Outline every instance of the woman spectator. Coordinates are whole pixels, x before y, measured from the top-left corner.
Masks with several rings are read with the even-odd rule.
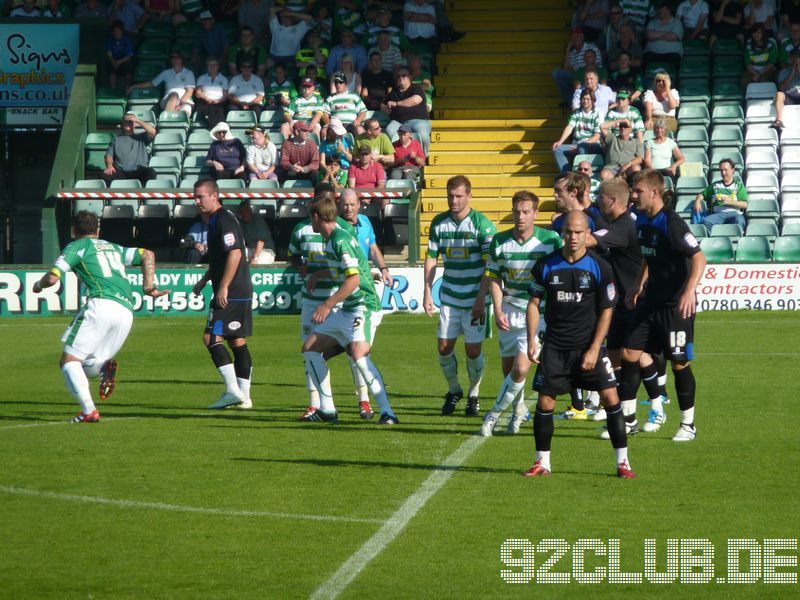
[[[640,68],[642,63],[643,51],[641,46],[636,37],[635,31],[633,26],[630,22],[626,22],[620,28],[619,39],[616,45],[608,50],[608,60],[610,72],[619,69],[619,56],[622,51],[627,52],[631,58],[631,66],[636,69]]]
[[[277,149],[275,145],[268,137],[268,129],[264,127],[256,127],[244,133],[251,136],[252,143],[247,147],[246,154],[246,161],[249,173],[250,180],[277,180],[278,178],[275,172],[277,161]]]
[[[572,27],[581,27],[584,32],[585,40],[592,42],[597,42],[608,20],[609,10],[609,0],[579,0],[572,21]]]
[[[674,181],[677,175],[678,169],[685,159],[676,142],[667,136],[667,125],[664,119],[660,118],[655,120],[653,127],[654,138],[645,142],[644,164],[645,168],[658,170],[662,175],[670,177]]]
[[[361,75],[354,70],[354,60],[350,54],[344,54],[341,59],[341,72],[345,74],[346,79],[347,91],[356,94],[360,96],[361,92]],[[330,85],[330,94],[336,94],[335,84],[331,78]]]
[[[745,48],[745,68],[741,80],[743,89],[750,83],[757,82],[767,82],[775,80],[778,55],[777,43],[769,36],[763,23],[756,23],[751,30],[750,39]]]
[[[662,71],[657,73],[654,79],[653,89],[647,90],[644,95],[643,101],[645,125],[646,129],[653,129],[653,117],[663,117],[671,132],[677,131],[677,110],[680,103],[680,97],[678,91],[671,87],[671,79],[668,73]]]
[[[224,121],[217,124],[210,132],[212,140],[206,158],[206,165],[212,168],[212,176],[216,179],[230,179],[237,178],[247,180],[247,175],[245,167],[247,153],[242,142],[231,134],[229,125]]]
[[[324,141],[322,141],[320,149],[320,165],[324,166],[334,157],[338,158],[342,168],[349,169],[350,165],[353,160],[352,143],[351,139],[341,121],[337,118],[333,116],[328,126]]]
[[[361,146],[358,151],[355,161],[348,169],[348,187],[353,188],[384,188],[386,183],[386,175],[382,165],[373,160],[370,148],[367,146]],[[389,203],[390,198],[382,198],[379,202],[382,209]]]
[[[580,96],[580,107],[572,113],[567,124],[562,132],[561,137],[552,146],[556,163],[560,172],[569,172],[572,159],[578,153],[602,154],[603,150],[600,140],[600,127],[601,119],[599,114],[595,109],[595,93],[588,89],[582,89]],[[569,144],[564,143],[571,135],[573,141]]]
[[[740,43],[744,43],[743,26],[743,13],[742,8],[738,0],[713,0],[712,7],[713,11],[711,15],[711,36],[709,40],[709,46],[713,47],[718,38],[728,40],[737,39]]]
[[[420,170],[425,164],[426,158],[421,145],[412,135],[411,129],[405,125],[401,125],[398,130],[398,140],[393,143],[394,151],[394,160],[390,174],[390,179],[404,179],[418,181],[420,177]]]

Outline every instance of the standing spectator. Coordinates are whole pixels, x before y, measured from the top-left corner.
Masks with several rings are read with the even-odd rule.
[[[646,31],[646,41],[644,59],[646,65],[652,62],[663,62],[667,61],[677,66],[681,62],[683,51],[683,27],[678,19],[673,16],[671,3],[667,0],[661,0],[657,9],[657,18],[649,20]]]
[[[267,66],[267,56],[266,49],[255,41],[255,36],[252,27],[245,25],[240,29],[240,41],[229,49],[228,54],[228,72],[231,77],[240,74],[241,64],[248,61],[256,70],[255,72],[259,78],[265,77]]]
[[[215,57],[225,57],[228,52],[229,40],[225,28],[218,24],[210,11],[202,11],[198,18],[202,27],[198,35],[197,42],[194,51],[193,58],[195,65],[200,65],[205,64],[206,59],[210,56]]]
[[[241,63],[241,73],[231,78],[229,83],[228,98],[231,110],[249,110],[253,111],[258,119],[263,109],[264,94],[264,87],[261,78],[257,76],[253,73],[253,63],[248,60]]]
[[[312,132],[319,134],[320,130],[320,122],[323,114],[324,102],[319,95],[315,93],[313,81],[309,78],[305,78],[301,80],[301,95],[292,100],[289,106],[284,113],[285,122],[281,126],[281,133],[287,138],[291,133],[293,124],[298,121],[306,123]]]
[[[608,0],[580,0],[577,5],[572,21],[572,27],[581,27],[587,40],[591,42],[597,42],[608,21],[610,8]]]
[[[744,25],[746,30],[750,30],[757,23],[763,23],[767,36],[772,36],[777,32],[776,11],[773,0],[751,0],[744,8],[743,14],[745,21]]]
[[[286,67],[283,63],[277,63],[274,68],[275,72],[275,78],[268,84],[266,94],[267,104],[271,110],[278,110],[289,106],[292,100],[297,97],[297,91],[293,82],[288,78]]]
[[[270,58],[275,63],[292,62],[301,47],[301,43],[307,32],[311,29],[310,22],[312,18],[310,14],[289,10],[284,7],[272,7],[272,16],[269,23],[272,38],[270,48]]]
[[[328,97],[324,106],[325,120],[330,120],[335,117],[347,128],[351,130],[355,135],[364,132],[361,124],[366,117],[366,107],[360,97],[347,91],[346,76],[341,72],[335,72],[332,78],[335,93]]]
[[[252,143],[246,148],[246,162],[248,169],[250,180],[277,180],[276,168],[277,166],[277,149],[274,143],[268,137],[269,130],[264,127],[255,127],[244,132],[251,137]]]
[[[706,214],[701,221],[710,236],[713,226],[719,224],[737,224],[744,232],[746,220],[744,212],[747,207],[748,193],[740,178],[736,175],[734,162],[730,159],[723,159],[719,164],[721,179],[712,183],[702,192],[696,195],[694,206],[695,214]]]
[[[213,128],[220,122],[224,120],[227,112],[227,104],[229,89],[229,80],[220,73],[220,67],[218,59],[214,56],[209,56],[206,60],[207,72],[197,79],[197,86],[195,90],[195,102],[197,114],[205,119],[206,124],[209,128]]]
[[[785,70],[786,74],[779,84],[779,89],[776,95],[775,100],[776,118],[771,126],[777,129],[783,129],[782,116],[785,105],[791,105],[800,104],[800,51],[794,51],[790,56],[790,68]]]
[[[399,126],[405,124],[415,133],[419,136],[421,143],[426,154],[428,153],[430,144],[431,125],[427,108],[425,94],[419,85],[411,83],[410,72],[407,67],[401,67],[396,70],[395,77],[395,86],[382,103],[381,110],[389,114],[392,121],[386,126],[386,134],[391,138],[397,133]]]
[[[600,174],[602,180],[609,180],[618,176],[627,177],[641,170],[644,152],[642,141],[632,136],[632,122],[626,119],[618,123],[619,135],[610,135],[606,138],[605,153],[605,164]]]
[[[621,53],[626,52],[629,54],[631,67],[638,70],[642,67],[643,51],[642,47],[637,39],[633,25],[626,21],[620,28],[620,35],[616,45],[610,48],[608,52],[609,70],[614,71],[620,69],[619,58]]]
[[[398,129],[398,140],[393,144],[394,152],[392,167],[390,174],[390,179],[405,179],[415,181],[420,179],[421,168],[425,165],[426,157],[423,149],[421,145],[412,135],[410,128],[405,125],[401,125]]]
[[[371,118],[364,122],[365,133],[356,136],[355,141],[355,148],[357,153],[363,145],[369,147],[373,160],[385,167],[392,164],[394,160],[394,149],[391,141],[387,135],[381,131],[381,125],[377,119]]]
[[[569,171],[572,159],[576,154],[599,154],[603,152],[600,143],[600,127],[601,119],[594,107],[594,93],[589,89],[583,89],[580,94],[580,108],[573,111],[560,137],[552,146],[557,166],[561,173]],[[572,140],[570,144],[564,143],[572,135]]]
[[[306,34],[305,41],[295,56],[295,65],[298,70],[298,74],[302,77],[306,77],[306,70],[309,65],[314,65],[317,71],[317,75],[322,78],[326,77],[325,66],[329,53],[328,48],[323,45],[322,39],[319,33],[316,29],[312,29]]]
[[[238,25],[240,30],[246,26],[252,28],[254,39],[257,43],[262,44],[267,41],[268,24],[271,17],[271,10],[272,0],[243,0],[238,8]]]
[[[199,216],[187,231],[187,240],[191,240],[193,245],[187,249],[185,262],[189,264],[199,264],[207,261],[208,245],[208,228],[206,224]]]
[[[133,84],[129,90],[134,89],[157,87],[164,83],[165,92],[160,104],[162,110],[169,112],[183,111],[190,116],[194,106],[192,98],[196,85],[194,73],[184,67],[183,55],[178,51],[173,51],[170,55],[171,68],[163,71],[151,81]]]
[[[383,68],[382,57],[380,52],[375,51],[370,53],[368,66],[363,72],[361,76],[362,83],[361,96],[367,108],[371,110],[380,110],[381,101],[389,92],[393,83],[392,73]]]
[[[408,0],[403,7],[404,32],[407,38],[411,41],[428,41],[432,42],[436,41],[437,31],[437,23],[435,7],[425,0]]]
[[[346,91],[352,94],[361,95],[362,87],[360,75],[354,69],[354,65],[352,57],[346,54],[342,57],[341,62],[342,71],[336,72],[344,75],[346,83]],[[330,86],[330,94],[336,94],[335,84],[332,79]]]
[[[625,50],[619,54],[619,69],[611,74],[608,84],[611,89],[617,92],[624,90],[630,92],[630,103],[638,102],[644,92],[644,88],[641,76],[638,71],[631,66],[631,57]]]
[[[645,142],[644,165],[646,169],[656,170],[663,176],[668,176],[674,181],[677,176],[678,169],[685,159],[680,149],[675,141],[667,136],[667,124],[663,118],[657,118],[653,125],[654,138]]]
[[[708,33],[709,19],[709,6],[705,0],[684,0],[677,6],[676,15],[682,24],[684,29],[684,39],[688,40],[705,39]]]
[[[325,67],[326,73],[333,73],[341,70],[341,59],[345,54],[349,54],[354,62],[354,70],[360,72],[367,66],[367,55],[365,49],[361,46],[355,43],[355,36],[352,29],[346,28],[342,28],[340,32],[341,43],[331,49]]]
[[[745,48],[745,55],[744,60],[745,68],[741,78],[742,87],[746,88],[749,83],[774,81],[776,76],[776,68],[778,56],[778,48],[776,42],[771,37],[767,37],[766,29],[762,23],[756,23],[751,30],[750,39]]]
[[[653,13],[652,0],[624,0],[623,5],[626,17],[630,21],[637,33],[644,32],[646,21],[653,17]]]
[[[107,185],[118,179],[137,179],[144,185],[148,180],[157,178],[154,170],[148,166],[148,145],[154,138],[156,134],[156,128],[152,125],[141,120],[131,113],[126,113],[121,122],[122,133],[114,138],[107,148],[105,159],[105,168],[102,176]],[[141,127],[145,130],[139,134],[135,132],[136,125]]]
[[[362,145],[356,154],[356,160],[350,167],[348,171],[348,186],[352,188],[384,188],[386,183],[386,176],[384,168],[377,162],[373,160],[370,148]],[[381,198],[381,208],[384,208],[389,202],[389,198]]]
[[[663,118],[672,132],[677,131],[677,110],[680,103],[680,96],[677,90],[671,87],[671,79],[668,73],[662,71],[657,73],[654,78],[653,89],[648,89],[644,95],[643,101],[645,125],[646,129],[652,129],[654,116]]]
[[[593,92],[595,102],[594,107],[600,117],[602,123],[610,106],[614,104],[615,100],[615,95],[611,88],[603,84],[599,83],[599,77],[596,71],[587,70],[583,79],[584,87],[577,87],[574,92],[572,100],[572,109],[576,110],[580,108],[581,104],[580,98],[583,90],[589,90]]]
[[[347,135],[347,131],[341,121],[336,117],[332,117],[326,131],[324,141],[322,141],[320,159],[322,166],[326,165],[333,157],[337,158],[342,168],[348,170],[353,158],[351,137]]]
[[[384,31],[378,33],[376,45],[369,50],[370,54],[376,52],[380,53],[382,60],[382,64],[392,71],[398,66],[405,64],[405,60],[399,48],[391,43],[391,37],[388,32]]]
[[[275,244],[271,233],[264,220],[261,216],[254,213],[249,200],[245,199],[239,205],[238,217],[242,230],[247,253],[247,260],[251,266],[272,264],[275,259]]]
[[[228,124],[224,121],[217,124],[210,132],[212,142],[207,153],[205,164],[212,169],[214,179],[237,179],[248,180],[245,166],[247,153],[242,142],[231,134]]]
[[[612,109],[607,113],[605,122],[601,124],[601,133],[605,139],[610,135],[617,136],[620,132],[619,126],[625,121],[629,121],[632,127],[631,132],[632,136],[638,140],[643,142],[645,127],[640,112],[634,107],[630,106],[630,95],[628,91],[624,89],[620,89],[617,93],[617,99],[616,108]]]
[[[604,28],[598,40],[598,44],[603,52],[607,55],[610,50],[618,44],[621,28],[624,22],[623,15],[623,10],[621,1],[613,1],[610,5],[608,24]]]
[[[143,8],[138,4],[130,0],[114,0],[109,6],[107,12],[107,19],[109,24],[113,24],[116,21],[122,21],[126,32],[136,41],[138,35],[148,18],[148,16]],[[12,17],[15,16],[12,11]]]
[[[285,141],[281,149],[280,167],[284,179],[308,179],[313,182],[317,180],[317,175],[320,165],[319,151],[315,143],[309,139],[309,128],[304,122],[296,121],[293,127],[294,134],[292,138]]]
[[[570,35],[570,40],[566,47],[564,61],[561,69],[554,69],[551,74],[555,80],[562,99],[565,103],[569,103],[572,99],[574,91],[573,80],[574,72],[585,66],[584,54],[587,49],[593,50],[596,56],[601,57],[600,49],[594,44],[585,42],[582,28],[573,28]]]
[[[110,66],[109,83],[112,88],[117,86],[117,77],[122,78],[122,84],[126,89],[131,85],[132,65],[132,61],[134,54],[134,46],[132,41],[125,33],[123,23],[119,20],[112,23],[111,34],[107,42],[107,59]]]
[[[744,41],[743,28],[743,10],[738,0],[712,0],[711,28],[711,35],[709,39],[709,46],[713,47],[717,39],[724,39],[728,40],[737,39],[742,45]]]
[[[102,3],[97,0],[87,0],[76,7],[74,16],[77,18],[100,17],[105,17],[107,14],[107,7]]]

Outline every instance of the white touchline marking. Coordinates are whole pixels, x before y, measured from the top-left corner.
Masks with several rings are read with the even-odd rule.
[[[454,452],[441,463],[391,517],[383,523],[382,527],[339,567],[340,568],[311,595],[312,600],[321,599],[335,599],[355,579],[371,560],[378,556],[403,530],[408,523],[437,491],[445,485],[455,472],[487,438],[476,436],[468,439]]]
[[[17,429],[41,427],[59,425],[80,425],[83,427],[92,426],[96,427],[100,425],[93,423],[74,423],[70,420],[65,420],[61,421],[53,421],[33,423],[19,424],[0,427],[0,431],[13,429]],[[101,422],[138,420],[143,417],[115,417],[101,418]]]
[[[208,514],[239,517],[267,517],[300,520],[334,522],[373,523],[383,523],[380,519],[350,517],[327,515],[319,515],[262,511],[234,510],[200,507],[154,502],[148,502],[90,496],[59,493],[0,485],[0,492],[13,495],[33,497],[115,506],[123,508],[146,509],[151,509],[178,512]]]

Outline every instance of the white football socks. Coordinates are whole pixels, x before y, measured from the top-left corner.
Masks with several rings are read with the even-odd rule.
[[[636,411],[636,399],[631,400],[622,400],[621,402],[623,414],[625,416],[634,415],[635,417]]]
[[[226,387],[226,392],[239,396],[243,395],[241,390],[240,390],[235,371],[234,365],[231,363],[217,368],[220,374]]]
[[[511,405],[524,389],[525,381],[519,382],[515,382],[509,373],[504,380],[499,392],[495,403],[491,410],[493,412],[501,413],[510,405]]]
[[[371,360],[369,356],[365,356],[355,361],[355,363],[378,404],[379,410],[382,415],[385,414],[394,415],[385,390],[384,382],[380,373],[377,368]]]
[[[448,383],[450,393],[456,393],[461,392],[461,387],[458,380],[458,361],[454,352],[448,355],[439,355],[439,362],[443,373]]]
[[[356,394],[359,402],[369,401],[368,388],[366,383],[355,361],[351,359],[350,362],[350,366],[356,390]]]
[[[308,351],[303,353],[306,363],[306,371],[310,375],[312,383],[319,394],[320,410],[326,413],[332,413],[336,412],[329,380],[329,371],[325,361],[321,353]]]
[[[628,448],[627,447],[623,448],[618,448],[614,449],[615,451],[616,461],[617,465],[628,461]],[[631,463],[628,463],[629,468]]]
[[[65,380],[66,386],[71,395],[80,403],[83,414],[89,414],[95,410],[95,406],[92,399],[89,386],[89,382],[83,370],[81,363],[77,361],[68,361],[61,369]]]
[[[310,406],[319,409],[320,407],[320,397],[318,392],[308,371],[308,369],[306,366],[306,378],[307,388],[309,392],[310,400]]]
[[[250,400],[250,395],[251,379],[241,378],[237,377],[237,383],[242,395],[245,400]]]
[[[537,451],[536,456],[537,461],[539,461],[540,466],[546,470],[551,471],[550,457],[551,451]]]
[[[687,424],[693,424],[694,420],[694,407],[686,410],[681,410],[681,422]]]
[[[468,357],[466,361],[469,380],[469,388],[468,397],[475,397],[479,395],[479,390],[484,370],[485,360],[482,352],[477,358],[473,359]]]

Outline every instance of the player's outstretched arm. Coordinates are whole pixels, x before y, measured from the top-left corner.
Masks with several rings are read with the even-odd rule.
[[[141,267],[143,275],[143,290],[146,295],[156,298],[170,294],[170,290],[158,290],[155,281],[155,256],[153,252],[147,249],[143,250]]]
[[[528,351],[528,359],[537,364],[538,364],[537,354],[537,350],[538,339],[537,334],[540,315],[539,311],[540,299],[537,297],[531,297],[528,302],[526,319],[527,323]]]
[[[60,278],[51,270],[40,278],[40,280],[35,283],[33,287],[33,293],[40,293],[44,289],[48,288],[54,285],[58,282]]]
[[[695,314],[696,308],[696,289],[704,272],[706,264],[706,258],[702,252],[698,252],[692,255],[690,271],[687,280],[686,286],[679,299],[679,310],[682,318],[688,318]]]
[[[590,346],[584,354],[582,359],[581,368],[587,371],[594,369],[597,362],[602,344],[607,335],[611,320],[613,309],[610,306],[601,312],[596,323],[594,334]]]

